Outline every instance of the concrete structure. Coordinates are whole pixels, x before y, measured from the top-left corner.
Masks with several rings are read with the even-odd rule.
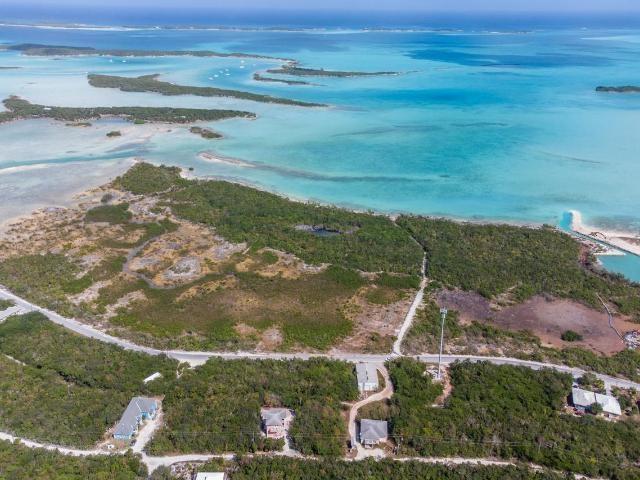
[[[200,472],[195,475],[194,480],[225,480],[225,473],[223,472]]]
[[[578,388],[572,388],[572,402],[575,408],[580,411],[585,412],[589,410],[589,407],[595,403],[601,405],[604,413],[614,415],[621,415],[621,408],[618,400],[614,397],[608,395],[604,395]]]
[[[123,414],[114,431],[113,437],[118,440],[131,440],[137,434],[139,425],[145,420],[154,418],[158,409],[158,405],[156,399],[145,397],[134,397],[130,402]]]
[[[360,422],[360,443],[366,448],[370,448],[382,442],[385,442],[388,438],[388,425],[386,421],[363,419]]]
[[[288,419],[289,420],[291,414],[287,409],[281,408],[265,408],[261,410],[262,425],[263,430],[267,437],[268,438],[278,439],[286,437]]]
[[[148,383],[158,378],[162,377],[162,375],[160,372],[156,372],[151,375],[143,380],[143,383],[147,384]]]
[[[358,388],[361,393],[373,392],[379,390],[379,385],[377,368],[372,363],[358,363],[356,366],[356,372]]]

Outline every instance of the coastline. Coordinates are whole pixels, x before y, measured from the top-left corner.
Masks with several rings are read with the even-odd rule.
[[[596,242],[600,243],[617,250],[623,254],[630,254],[640,257],[640,235],[631,232],[607,230],[583,224],[582,213],[576,210],[570,210],[571,220],[570,230]],[[599,255],[620,255],[620,253],[608,253],[606,252]]]
[[[485,218],[481,219],[475,218],[468,218],[434,214],[420,214],[409,211],[383,211],[364,206],[345,203],[336,203],[313,198],[297,196],[273,189],[260,184],[223,175],[199,175],[190,170],[186,173],[191,179],[218,180],[236,184],[273,194],[288,200],[301,203],[313,203],[321,206],[339,208],[351,211],[355,213],[368,213],[389,218],[394,221],[399,217],[404,215],[434,219],[441,219],[461,224],[490,225],[505,225],[524,228],[541,228],[546,224],[542,222],[536,222]],[[235,157],[231,157],[219,154],[211,150],[199,152],[198,158],[205,162],[244,168],[258,168],[254,163]],[[153,160],[144,160],[157,166]],[[183,172],[185,167],[180,167]]]

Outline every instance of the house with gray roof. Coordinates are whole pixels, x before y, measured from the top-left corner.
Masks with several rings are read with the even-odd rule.
[[[264,432],[268,438],[280,439],[286,436],[288,422],[291,416],[291,412],[284,408],[262,408],[261,413],[262,425]]]
[[[158,404],[155,399],[147,397],[134,397],[129,403],[116,427],[115,426],[113,437],[118,440],[131,440],[137,434],[139,426],[144,420],[154,418],[158,409]]]
[[[378,373],[375,365],[370,363],[358,363],[356,366],[356,372],[358,388],[361,393],[373,392],[379,389]]]
[[[364,419],[360,420],[360,443],[366,448],[370,448],[388,440],[388,425],[387,421]]]
[[[601,405],[604,413],[618,416],[622,414],[620,405],[618,401],[615,397],[608,395],[604,395],[578,388],[572,388],[572,402],[575,408],[583,412],[588,411],[590,406],[596,403]]]

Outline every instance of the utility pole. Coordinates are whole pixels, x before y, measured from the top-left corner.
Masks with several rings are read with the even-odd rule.
[[[444,325],[446,316],[449,311],[445,308],[440,308],[441,320],[441,328],[440,347],[438,361],[438,368],[437,379],[441,381],[441,359],[443,350],[444,334]]]

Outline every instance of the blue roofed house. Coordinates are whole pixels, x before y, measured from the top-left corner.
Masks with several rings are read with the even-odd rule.
[[[114,430],[113,437],[118,440],[131,440],[137,434],[139,426],[144,420],[155,418],[158,408],[158,404],[155,399],[146,397],[134,397],[130,402],[124,412],[120,420]]]

